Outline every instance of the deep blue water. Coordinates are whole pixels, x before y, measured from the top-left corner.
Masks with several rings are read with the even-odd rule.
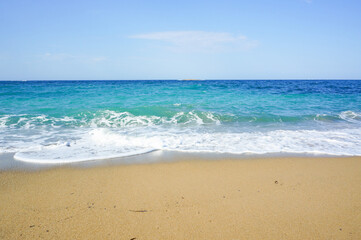
[[[14,152],[17,159],[36,162],[64,162],[124,156],[156,150],[221,152],[243,154],[265,154],[270,153],[350,155],[361,155],[361,81],[305,81],[230,81],[221,80],[217,81],[25,81],[4,81],[0,82],[0,152]]]

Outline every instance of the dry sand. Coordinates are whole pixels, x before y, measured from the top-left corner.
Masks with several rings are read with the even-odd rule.
[[[84,169],[64,168],[33,172],[19,172],[9,171],[0,173],[0,239],[126,239],[270,239],[361,239],[361,157],[353,158],[295,158],[207,161],[188,161],[142,165],[102,167]]]

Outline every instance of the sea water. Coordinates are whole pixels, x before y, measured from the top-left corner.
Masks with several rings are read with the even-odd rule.
[[[0,81],[0,153],[15,153],[14,158],[21,161],[40,163],[62,163],[122,157],[162,150],[189,152],[227,153],[244,155],[275,154],[301,154],[347,156],[361,156],[361,81],[300,81],[231,81],[227,80],[199,81],[174,81]]]

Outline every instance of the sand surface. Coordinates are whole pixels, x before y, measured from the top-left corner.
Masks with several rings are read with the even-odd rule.
[[[171,163],[102,167],[84,169],[62,168],[33,172],[16,172],[12,171],[0,172],[0,239],[139,239],[311,239],[361,239],[361,157],[353,158],[298,158],[204,161],[186,161]]]

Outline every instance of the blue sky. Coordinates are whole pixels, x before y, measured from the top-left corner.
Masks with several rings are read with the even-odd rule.
[[[361,79],[361,0],[263,0],[181,1],[151,1],[137,0],[121,1],[64,0],[60,1],[40,0],[2,0],[0,4],[0,80],[28,80],[109,79],[182,79],[186,78],[217,79]]]

